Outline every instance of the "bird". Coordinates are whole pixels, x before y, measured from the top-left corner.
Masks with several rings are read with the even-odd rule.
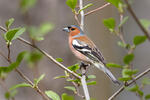
[[[115,77],[109,70],[106,66],[106,62],[102,54],[98,48],[96,46],[92,40],[88,38],[88,37],[79,26],[75,25],[72,25],[68,26],[62,29],[66,32],[70,34],[68,34],[69,39],[68,44],[69,42],[69,46],[71,50],[76,57],[82,61],[87,63],[93,65],[102,71],[111,79],[113,83],[117,84],[121,84],[120,83]]]

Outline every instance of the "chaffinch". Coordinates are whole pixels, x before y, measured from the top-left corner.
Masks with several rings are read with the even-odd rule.
[[[106,63],[102,54],[98,49],[94,43],[87,37],[79,26],[75,25],[71,25],[63,29],[65,31],[69,33],[69,46],[71,50],[77,58],[78,58],[83,61],[87,63],[89,63],[93,65],[104,72],[114,83],[121,84],[118,81],[109,70],[105,67]]]

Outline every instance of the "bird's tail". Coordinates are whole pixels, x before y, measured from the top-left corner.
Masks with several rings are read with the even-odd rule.
[[[109,69],[106,68],[104,64],[96,63],[93,64],[96,66],[96,67],[104,72],[115,84],[119,84],[120,86],[120,83],[109,70]]]

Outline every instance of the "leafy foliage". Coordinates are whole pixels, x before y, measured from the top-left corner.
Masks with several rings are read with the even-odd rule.
[[[5,22],[5,25],[7,29],[8,31],[10,27],[13,23],[14,21],[14,18],[10,18],[9,20]]]
[[[58,94],[50,90],[49,91],[45,91],[45,94],[50,98],[53,100],[60,100],[60,98]]]
[[[66,3],[73,11],[75,9],[77,4],[77,0],[67,0]]]
[[[27,12],[27,11],[33,7],[34,7],[35,3],[36,5],[37,0],[21,0],[20,2],[20,6],[23,13]]]
[[[140,19],[140,21],[143,26],[146,30],[149,30],[150,26],[150,20],[144,19]]]
[[[23,58],[26,53],[25,51],[20,53],[19,53],[17,57],[16,62],[12,63],[7,67],[0,67],[0,77],[2,73],[9,73],[10,72],[19,66]]]
[[[67,95],[69,94],[63,93],[61,97],[62,97],[62,100],[74,100],[74,97],[72,96]]]
[[[11,91],[21,87],[31,87],[33,86],[27,83],[20,83],[22,84],[18,84],[13,86],[9,89]]]
[[[70,90],[74,92],[76,92],[76,91],[75,87],[71,86],[66,86],[63,88]]]
[[[118,27],[120,27],[118,28],[122,27],[122,25],[124,25],[126,23],[129,18],[127,15],[126,17],[124,17],[122,21],[120,23]]]
[[[41,80],[45,77],[45,74],[42,74],[38,79],[34,79],[34,86],[32,87],[36,87]]]
[[[59,62],[63,62],[63,59],[61,58],[57,58],[55,59]]]
[[[78,11],[79,14],[82,10],[84,10],[93,5],[94,4],[90,3],[88,4]]]
[[[29,34],[31,38],[32,39],[38,41],[44,40],[44,36],[49,32],[53,30],[54,26],[53,24],[49,23],[44,23],[39,26],[40,27],[31,26],[27,28],[29,32]]]
[[[4,38],[7,42],[9,45],[13,39],[14,40],[24,33],[25,32],[25,28],[14,28],[16,29],[12,29],[5,33],[7,34],[4,34]]]
[[[114,18],[107,18],[109,19],[104,19],[103,22],[106,28],[107,27],[108,28],[110,32],[114,32],[116,23]]]
[[[124,58],[123,60],[125,64],[129,64],[132,60],[133,62],[134,56],[134,54],[127,54]]]
[[[134,45],[138,45],[146,41],[147,37],[146,36],[142,36],[138,35],[140,36],[135,36],[133,40]]]
[[[123,4],[121,0],[105,0],[115,6],[117,9],[118,7],[119,12],[121,12],[122,14],[123,10]]]
[[[118,64],[112,63],[107,63],[106,66],[108,67],[121,68],[122,68],[122,66]]]

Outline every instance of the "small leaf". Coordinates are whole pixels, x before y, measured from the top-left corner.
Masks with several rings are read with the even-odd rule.
[[[72,10],[76,8],[77,2],[77,0],[67,0],[66,3]]]
[[[69,94],[63,93],[61,97],[62,97],[62,100],[74,100],[74,97],[72,96],[67,95]]]
[[[75,87],[71,86],[66,86],[63,88],[70,90],[74,92],[76,91]]]
[[[127,76],[131,76],[137,73],[139,71],[137,69],[133,70],[129,69],[123,69],[123,77]]]
[[[55,59],[59,62],[63,62],[63,59],[61,58],[57,58]]]
[[[116,23],[114,18],[110,18],[108,19],[104,19],[103,22],[106,28],[107,27],[111,33],[112,32],[113,32],[115,28]]]
[[[14,28],[16,29],[12,29],[7,32],[6,33],[4,36],[6,41],[11,42],[11,41],[16,39],[17,38],[22,34],[25,32],[25,28]]]
[[[88,75],[89,80],[90,79],[93,79],[97,77],[94,75]]]
[[[138,45],[146,41],[147,37],[146,36],[142,36],[138,35],[140,36],[135,36],[133,40],[133,43],[136,45]]]
[[[142,84],[145,85],[150,85],[150,79],[147,77],[146,77],[142,79]]]
[[[88,85],[95,85],[96,83],[96,81],[91,81],[86,84]]]
[[[136,92],[142,97],[144,95],[143,91],[139,90]]]
[[[42,74],[38,79],[34,79],[34,85],[37,86],[40,81],[45,77],[45,74]]]
[[[65,78],[67,77],[65,76],[58,76],[54,77],[54,79]]]
[[[9,89],[11,91],[18,88],[23,87],[31,87],[33,86],[27,83],[20,83],[22,84],[18,84],[13,86]]]
[[[120,23],[118,27],[120,27],[118,28],[122,27],[122,25],[126,23],[129,18],[127,15],[124,19],[123,17],[123,19]]]
[[[105,0],[115,6],[117,8],[119,8],[119,5],[122,3],[121,0]]]
[[[22,12],[25,13],[26,12],[36,4],[37,0],[21,0],[20,4]]]
[[[17,90],[12,90],[14,91],[6,92],[5,94],[5,98],[9,100],[9,99],[14,98],[17,93]]]
[[[134,54],[127,54],[126,57],[125,55],[123,60],[125,64],[129,64],[132,60],[133,62],[134,56]]]
[[[78,15],[82,10],[84,10],[93,5],[94,4],[90,3],[88,4],[78,11]]]
[[[132,79],[131,77],[123,77],[118,79],[121,81],[125,81],[124,82],[128,81]]]
[[[114,63],[107,63],[106,66],[109,67],[120,68],[124,68],[122,66]]]
[[[135,92],[139,90],[139,86],[137,85],[135,85],[131,87],[126,87],[127,90],[133,92]]]
[[[72,71],[76,71],[80,68],[79,64],[74,64],[76,65],[69,66],[68,69],[70,69]]]
[[[7,22],[6,20],[5,24],[8,31],[10,27],[14,21],[14,18],[9,19]]]
[[[60,98],[58,94],[52,91],[45,91],[45,94],[50,98],[53,100],[60,100]]]
[[[150,100],[150,94],[146,94],[148,95],[145,95],[145,99],[148,100]]]
[[[146,30],[148,30],[150,26],[150,20],[144,19],[140,19],[140,21],[143,26]]]

